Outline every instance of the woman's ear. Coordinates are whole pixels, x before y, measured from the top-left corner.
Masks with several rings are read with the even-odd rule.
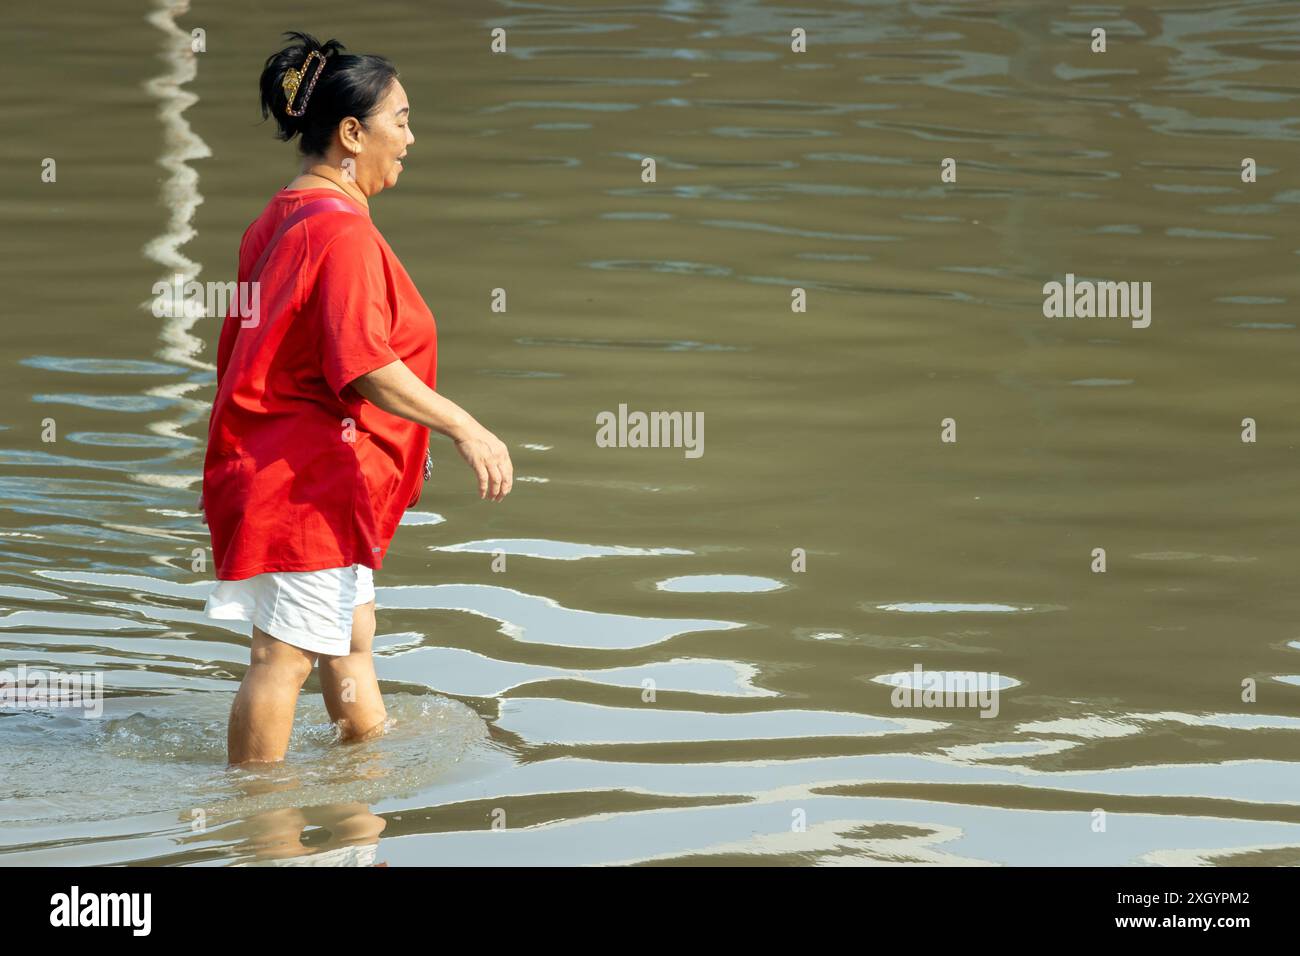
[[[339,128],[339,137],[343,147],[346,152],[354,155],[360,151],[363,145],[361,139],[365,129],[355,117],[346,117],[341,122]]]

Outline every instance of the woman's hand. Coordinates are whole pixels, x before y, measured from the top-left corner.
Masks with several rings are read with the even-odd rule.
[[[349,383],[356,392],[382,410],[414,422],[451,438],[460,454],[475,472],[478,479],[480,497],[500,502],[513,486],[513,467],[506,446],[459,405],[436,392],[415,375],[401,360],[397,360],[354,379]]]
[[[455,447],[467,463],[475,472],[478,479],[480,498],[501,501],[511,490],[513,483],[513,467],[506,445],[492,433],[475,422],[470,434],[455,441]]]
[[[206,526],[207,522],[206,513],[204,509],[203,499],[203,495],[201,491],[197,503],[197,508],[201,514],[203,522]]]

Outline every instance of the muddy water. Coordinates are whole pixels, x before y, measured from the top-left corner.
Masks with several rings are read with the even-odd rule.
[[[103,713],[11,704],[0,711],[0,862],[21,863],[311,864],[712,862],[1042,864],[1300,862],[1300,601],[1294,596],[1297,417],[1293,366],[1300,239],[1300,16],[1291,4],[807,3],[792,17],[759,3],[673,3],[609,12],[518,6],[370,4],[363,24],[354,5],[320,0],[310,22],[280,22],[254,3],[28,5],[10,16],[6,60],[24,81],[5,85],[5,334],[0,347],[0,663],[103,678]],[[521,482],[503,506],[477,502],[468,473],[445,445],[436,447],[435,481],[400,531],[378,582],[378,667],[394,722],[385,738],[355,747],[335,745],[318,693],[303,695],[289,760],[270,771],[224,768],[225,715],[247,662],[247,636],[199,614],[212,576],[192,563],[209,538],[194,509],[220,320],[210,315],[152,316],[153,283],[173,277],[230,281],[240,232],[296,168],[256,111],[257,71],[285,28],[308,29],[395,59],[412,102],[413,144],[400,187],[374,199],[373,215],[438,316],[442,387],[509,442]],[[1045,318],[1042,288],[1065,278],[1151,283],[1149,327],[1121,318]],[[704,449],[597,447],[596,416],[620,407],[703,415]],[[924,675],[986,674],[997,706],[925,706]],[[493,26],[508,28],[508,55],[487,52]],[[793,26],[808,30],[808,53],[789,52]],[[1088,50],[1094,26],[1109,34],[1104,55]],[[641,181],[641,157],[657,159],[656,182]],[[507,289],[508,311],[490,310],[492,289]]]

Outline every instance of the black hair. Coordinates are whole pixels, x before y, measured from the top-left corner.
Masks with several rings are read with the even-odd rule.
[[[351,115],[363,123],[375,111],[397,73],[395,66],[383,56],[345,54],[343,44],[332,38],[322,45],[311,34],[288,30],[284,39],[296,41],[268,58],[260,77],[262,118],[273,115],[278,126],[277,138],[286,141],[299,134],[299,151],[307,156],[324,155],[340,122]],[[303,77],[292,107],[300,110],[309,85],[319,68],[320,74],[301,117],[286,114],[287,98],[282,83],[287,70],[301,68],[311,52],[319,52],[326,58],[322,67],[314,57]]]

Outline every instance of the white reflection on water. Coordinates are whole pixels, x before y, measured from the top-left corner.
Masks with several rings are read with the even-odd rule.
[[[430,646],[402,647],[397,653],[382,638],[377,639],[376,670],[379,678],[418,683],[440,692],[459,696],[496,697],[530,683],[551,680],[578,680],[609,687],[641,688],[648,679],[658,692],[676,692],[736,697],[780,696],[776,691],[755,687],[752,682],[759,672],[756,666],[741,662],[703,659],[676,659],[624,667],[567,669],[558,667],[501,660],[465,649]]]
[[[1019,686],[1021,682],[1010,677],[983,672],[926,670],[917,675],[915,671],[902,671],[870,678],[873,682],[895,687],[902,687],[948,693],[975,689],[992,690],[995,675],[997,679],[996,689],[1000,691]],[[936,679],[940,686],[932,688],[928,685]]]
[[[383,845],[394,864],[413,864],[436,859],[488,865],[534,860],[563,865],[602,864],[694,856],[734,849],[759,855],[797,848],[823,864],[926,862],[1038,865],[1133,865],[1163,861],[1156,854],[1195,847],[1198,852],[1232,852],[1248,847],[1300,845],[1300,824],[1167,814],[1108,812],[1106,835],[1091,832],[1088,813],[1075,810],[1024,810],[910,799],[824,795],[826,788],[858,782],[999,783],[1102,795],[1201,796],[1289,803],[1296,799],[1293,764],[1262,761],[1134,768],[1048,774],[1015,767],[962,764],[941,758],[890,754],[821,759],[703,764],[617,763],[571,758],[526,764],[490,781],[493,793],[501,796],[601,790],[726,797],[726,805],[587,816],[509,832],[497,843],[491,833],[453,832],[413,836]],[[855,835],[873,825],[910,829],[877,846]],[[944,843],[940,857],[915,854],[917,840],[933,830],[940,839],[919,844]],[[474,786],[453,785],[439,795],[442,800],[473,799]],[[808,814],[808,832],[791,834],[790,820],[796,808]]]
[[[948,603],[926,602],[906,602],[902,603],[875,605],[877,609],[913,613],[1004,613],[1034,610],[1032,606],[1020,606],[992,603]]]
[[[1143,724],[1167,722],[1193,726],[1246,730],[1273,729],[1300,729],[1300,718],[1282,715],[1213,713],[1197,715],[1173,712],[1107,715],[1086,715],[1075,718],[1062,718],[1022,723],[1016,726],[1017,732],[1058,734],[1086,738],[1108,738],[1128,736],[1144,732]]]
[[[711,575],[694,575],[673,577],[659,582],[655,585],[659,590],[683,593],[756,593],[778,590],[786,586],[781,581],[760,576],[744,575],[713,574]]]
[[[509,698],[502,701],[498,725],[523,737],[529,744],[596,744],[685,742],[830,737],[872,737],[894,733],[927,733],[947,727],[947,723],[913,718],[878,717],[859,714],[809,710],[781,710],[737,713],[679,710],[648,703],[638,707],[611,707],[551,698]]]
[[[518,641],[568,647],[623,649],[646,647],[691,632],[740,628],[740,623],[719,620],[654,618],[578,610],[565,607],[550,598],[528,594],[502,587],[473,584],[377,587],[377,599],[381,607],[441,610],[458,610],[499,621],[501,632]]]
[[[442,524],[446,519],[441,515],[436,513],[428,512],[405,511],[400,520],[400,525],[405,526],[423,526]]]
[[[674,548],[648,548],[600,545],[542,539],[484,539],[443,546],[431,546],[428,550],[452,552],[483,553],[489,554],[500,551],[508,555],[514,555],[566,561],[611,556],[692,555],[691,551]]]

